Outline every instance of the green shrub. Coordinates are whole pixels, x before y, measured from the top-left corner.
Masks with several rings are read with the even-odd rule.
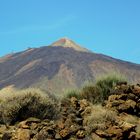
[[[72,91],[68,91],[66,94],[66,98],[69,98],[74,97],[78,99],[81,99],[81,96],[79,92],[75,90],[70,90]]]
[[[1,123],[10,124],[12,123],[13,124],[18,121],[20,121],[26,119],[30,117],[35,117],[41,119],[52,119],[56,118],[57,111],[56,108],[54,101],[51,99],[46,95],[42,93],[30,92],[29,93],[27,89],[26,93],[17,94],[17,95],[10,96],[6,98],[5,99],[5,100],[0,103],[0,119]]]
[[[94,103],[96,103],[98,99],[97,99],[99,94],[98,94],[95,86],[93,85],[87,85],[85,86],[80,90],[79,91],[73,90],[67,92],[66,94],[66,98],[69,98],[74,97],[78,99],[86,99],[91,102]]]
[[[111,92],[110,91],[115,87],[117,83],[121,82],[125,82],[126,81],[124,77],[121,76],[116,74],[117,75],[113,74],[112,75],[108,75],[102,78],[98,79],[95,85],[98,91],[100,97],[99,98],[99,102],[103,102],[103,101],[108,99],[108,98],[111,94]]]
[[[82,99],[86,99],[91,102],[93,103],[97,103],[99,96],[99,94],[96,87],[93,85],[87,85],[83,87],[80,93],[80,95]]]
[[[78,99],[86,99],[91,102],[94,103],[104,103],[104,101],[108,99],[108,97],[113,93],[109,92],[115,87],[117,83],[124,82],[126,81],[124,77],[118,74],[109,74],[111,75],[107,75],[103,77],[102,77],[95,82],[97,83],[93,84],[94,83],[87,84],[79,91],[74,90],[67,92],[66,96],[67,98],[76,97]]]

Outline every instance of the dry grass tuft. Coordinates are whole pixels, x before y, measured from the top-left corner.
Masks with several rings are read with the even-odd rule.
[[[93,105],[92,110],[92,111],[91,115],[86,117],[86,124],[91,130],[92,131],[98,130],[96,129],[105,130],[106,128],[106,124],[107,122],[111,122],[113,124],[115,123],[117,115],[117,113],[113,111],[109,110],[105,108],[100,105]]]
[[[4,93],[3,92],[0,92],[1,99],[2,99],[0,103],[0,122],[2,123],[9,124],[26,119],[30,117],[35,117],[41,119],[52,119],[56,118],[57,114],[56,105],[54,101],[46,94],[42,91],[38,89],[33,89],[19,90],[11,89]],[[7,90],[3,90],[5,91]]]

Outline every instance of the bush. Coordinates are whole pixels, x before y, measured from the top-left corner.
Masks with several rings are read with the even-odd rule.
[[[75,90],[70,90],[72,91],[68,91],[66,94],[66,98],[69,98],[74,97],[78,99],[81,99],[81,96],[79,92]]]
[[[92,103],[104,103],[104,101],[108,99],[108,97],[113,93],[109,92],[117,85],[117,83],[125,82],[126,81],[124,77],[118,74],[110,74],[112,75],[108,75],[104,77],[102,77],[95,82],[97,83],[93,84],[94,83],[87,84],[79,91],[74,90],[70,91],[66,94],[68,96],[66,96],[67,98],[76,97],[78,99],[86,99]]]
[[[87,86],[83,87],[80,93],[80,95],[82,99],[86,99],[91,102],[93,103],[97,103],[99,96],[99,94],[96,87],[93,85],[85,85]]]
[[[110,92],[117,84],[118,83],[127,81],[124,79],[126,78],[121,77],[123,76],[113,74],[112,75],[108,75],[105,77],[98,79],[95,85],[98,91],[100,97],[99,98],[99,102],[102,102],[100,103],[104,102],[105,99],[106,101],[111,94],[111,92]]]
[[[0,104],[0,119],[1,123],[9,124],[13,124],[18,121],[21,121],[30,117],[35,117],[41,119],[52,119],[56,118],[57,111],[56,110],[55,104],[52,99],[51,99],[46,95],[42,93],[31,92],[27,90],[25,94],[25,92],[21,92],[21,94],[17,94],[12,96],[10,96],[4,99]]]
[[[99,94],[98,93],[95,86],[93,85],[87,85],[83,87],[80,91],[74,90],[68,91],[66,94],[66,98],[69,98],[74,97],[78,99],[86,99],[91,102],[94,103],[96,103],[98,99]]]
[[[92,131],[94,131],[98,129],[101,130],[105,130],[106,128],[106,123],[108,122],[112,122],[110,123],[114,124],[116,120],[117,114],[115,111],[112,111],[103,107],[100,105],[93,105],[92,110],[90,111],[92,111],[90,116],[87,116],[85,121],[85,125],[88,126],[90,132],[89,133]]]

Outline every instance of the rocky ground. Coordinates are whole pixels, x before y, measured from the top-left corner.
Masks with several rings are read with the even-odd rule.
[[[66,139],[73,140],[113,140],[136,140],[140,139],[140,85],[133,85],[121,84],[116,86],[115,90],[111,90],[112,94],[108,99],[103,106],[99,105],[94,105],[84,99],[83,100],[79,100],[74,97],[70,99],[66,99],[62,100],[60,109],[61,107],[59,118],[56,120],[40,120],[36,118],[30,118],[21,122],[19,122],[12,126],[0,125],[0,139],[5,140],[68,140]]]

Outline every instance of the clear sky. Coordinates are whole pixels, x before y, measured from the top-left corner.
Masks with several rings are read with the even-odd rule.
[[[58,39],[62,37],[67,37],[71,39],[85,47],[93,51],[98,53],[102,53],[117,58],[138,63],[140,63],[140,0],[0,0],[0,57],[8,53],[24,50],[29,47],[37,47],[47,45]]]

